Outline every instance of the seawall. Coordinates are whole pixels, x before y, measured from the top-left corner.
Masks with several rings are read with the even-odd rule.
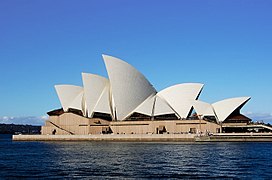
[[[212,136],[198,136],[195,134],[108,134],[86,135],[13,135],[13,141],[119,141],[142,142],[272,142],[272,133],[219,133]]]
[[[191,142],[195,141],[194,137],[196,136],[193,134],[99,134],[97,135],[13,135],[13,140],[16,141],[127,141],[156,142],[174,142],[178,141],[185,142]]]
[[[272,133],[217,133],[219,134],[215,134],[212,136],[207,136],[195,137],[195,141],[198,142],[272,142]]]

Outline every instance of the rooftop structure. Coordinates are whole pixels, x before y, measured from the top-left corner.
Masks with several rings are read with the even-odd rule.
[[[68,112],[68,109],[76,109],[81,111],[84,116],[90,118],[94,117],[95,113],[99,113],[108,114],[113,120],[122,121],[127,120],[136,113],[144,115],[151,119],[159,116],[172,114],[174,118],[175,115],[177,119],[186,119],[190,116],[193,109],[195,109],[196,113],[204,117],[213,117],[218,122],[222,122],[228,118],[232,113],[238,111],[249,101],[250,97],[242,97],[227,99],[211,104],[197,100],[199,97],[204,85],[199,83],[188,83],[178,84],[167,88],[159,92],[155,89],[145,76],[129,64],[118,58],[106,55],[102,55],[107,69],[109,79],[94,74],[82,73],[83,87],[74,86],[72,85],[56,85],[55,87],[64,112]]]
[[[102,55],[108,74],[108,78],[93,74],[86,73],[82,73],[83,87],[71,85],[57,85],[55,86],[62,108],[48,112],[49,118],[42,130],[42,134],[49,134],[57,129],[57,134],[85,134],[108,133],[124,134],[131,133],[143,134],[152,133],[193,133],[206,131],[207,132],[221,132],[226,123],[230,124],[232,128],[239,123],[239,127],[245,126],[252,120],[240,114],[240,110],[250,99],[250,97],[239,97],[227,99],[210,104],[199,100],[200,94],[203,88],[204,84],[198,83],[187,83],[177,84],[162,90],[158,92],[142,73],[126,62],[118,58],[106,55]]]

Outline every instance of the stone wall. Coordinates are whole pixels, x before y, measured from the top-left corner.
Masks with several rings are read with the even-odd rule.
[[[218,128],[220,129],[220,126],[218,124],[209,122],[204,120],[158,120],[150,121],[152,120],[144,121],[111,121],[111,122],[97,118],[90,119],[71,113],[65,113],[59,116],[50,116],[49,118],[42,127],[42,134],[45,135],[51,134],[60,135],[65,135],[72,134],[77,135],[100,134],[104,133],[123,134],[185,134],[192,133],[190,134],[199,133],[216,133]],[[104,131],[107,130],[107,132]]]

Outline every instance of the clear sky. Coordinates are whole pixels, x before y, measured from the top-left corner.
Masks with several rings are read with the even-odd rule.
[[[252,98],[241,111],[252,118],[272,122],[272,1],[262,0],[179,0],[74,0],[14,0],[10,1],[1,0],[0,5],[0,101],[0,122],[10,122],[36,124],[43,124],[46,112],[61,107],[53,85],[66,84],[82,85],[81,72],[93,73],[107,76],[101,54],[106,54],[118,57],[126,61],[142,72],[158,91],[175,84],[187,82],[200,82],[205,84],[200,100],[212,103],[226,98],[242,96],[251,96]]]

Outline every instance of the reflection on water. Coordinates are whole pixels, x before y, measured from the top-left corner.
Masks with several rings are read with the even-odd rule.
[[[5,178],[15,178],[20,177],[31,178],[76,178],[80,179],[85,178],[189,178],[267,178],[272,177],[272,143],[150,143],[108,142],[13,142],[9,139],[0,139],[0,168],[1,176]]]

